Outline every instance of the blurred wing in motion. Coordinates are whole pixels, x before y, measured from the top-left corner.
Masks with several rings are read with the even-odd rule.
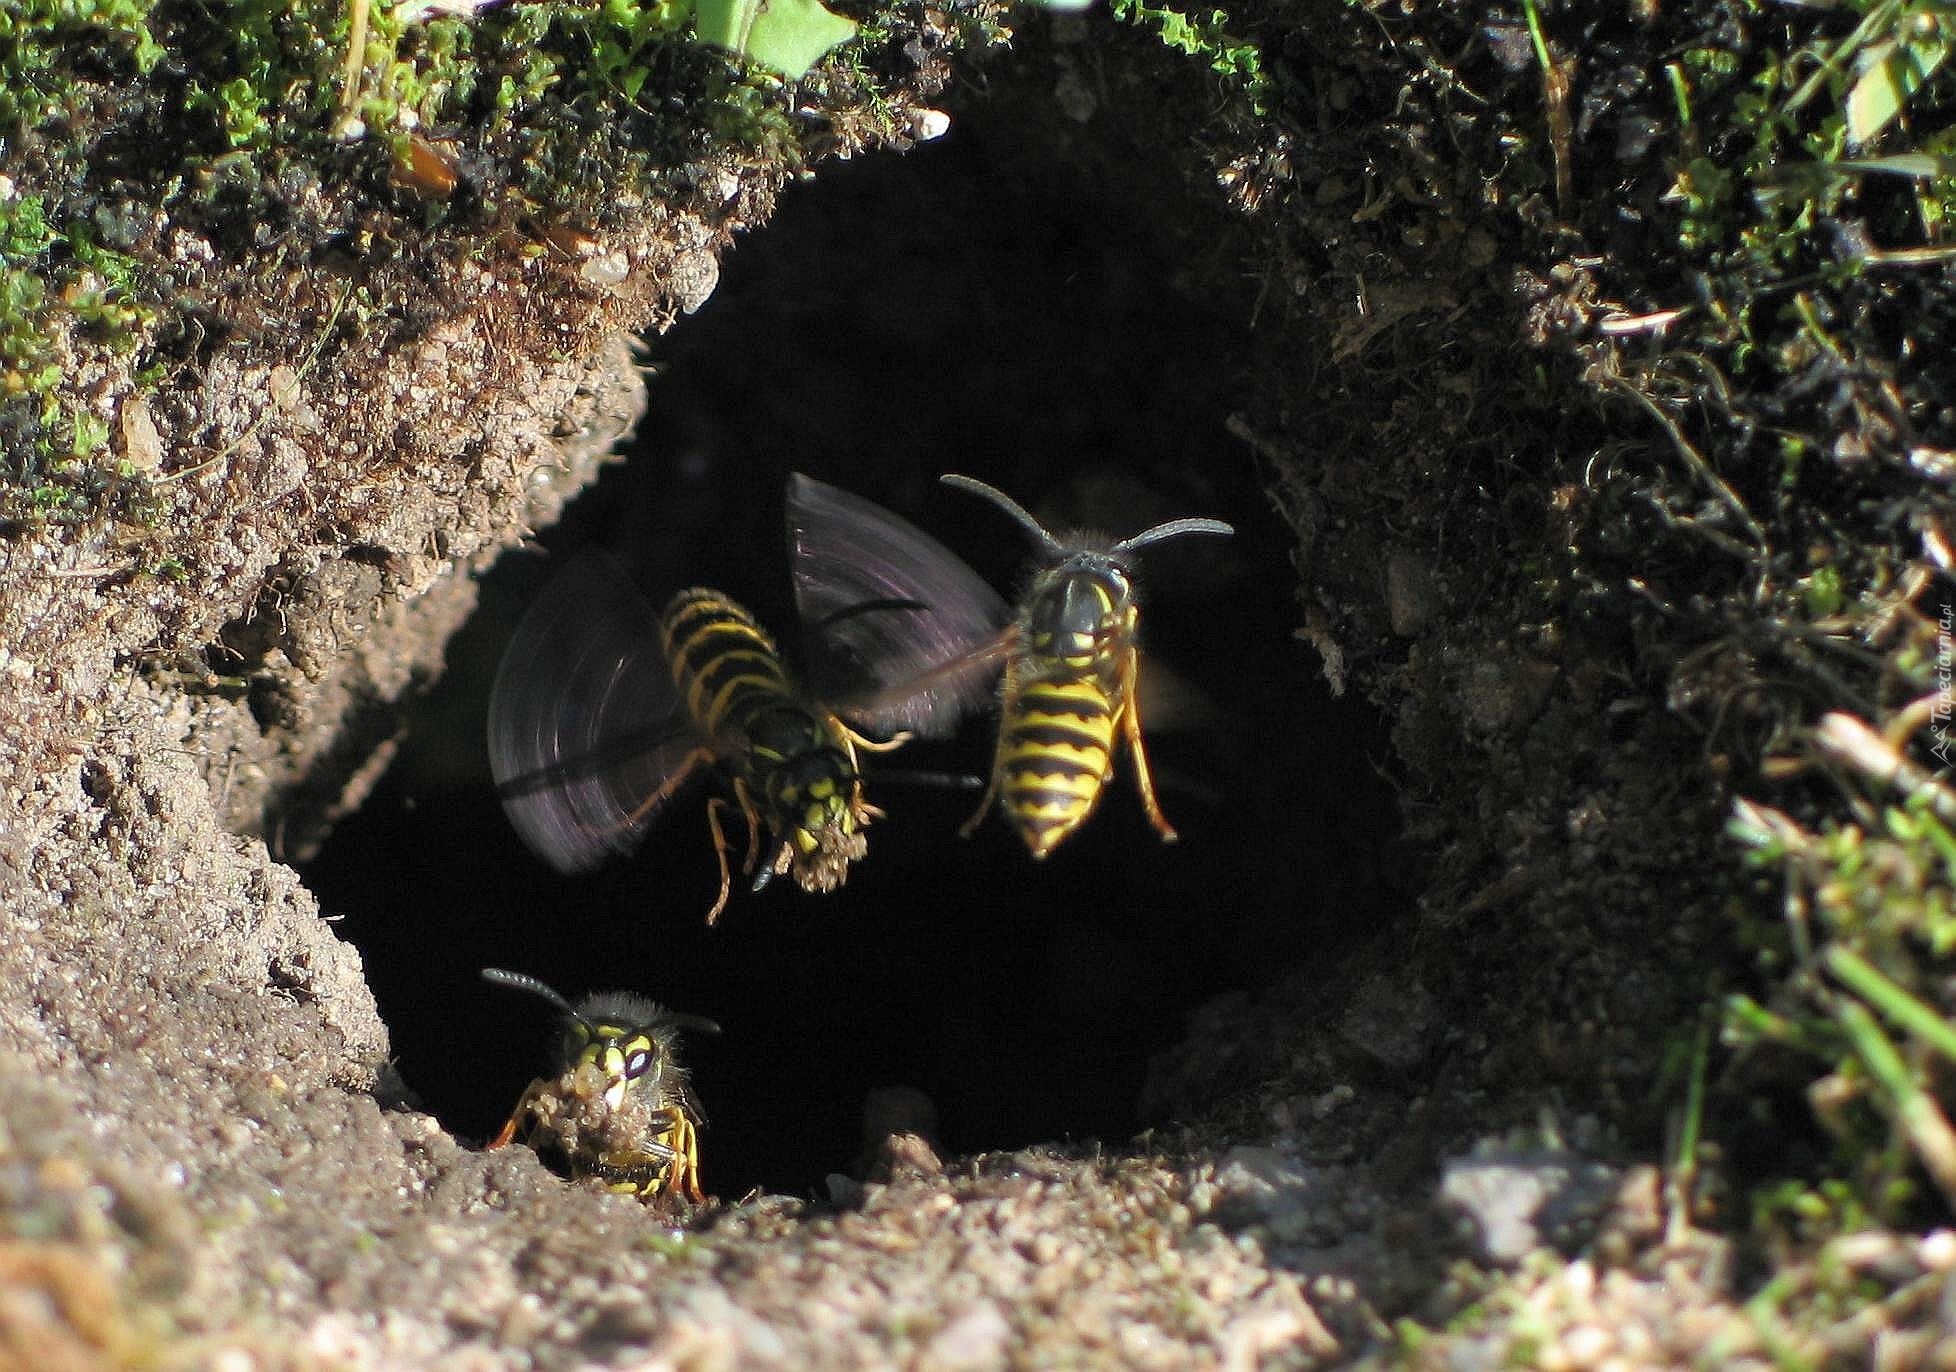
[[[604,556],[587,553],[551,580],[528,610],[505,650],[492,689],[488,713],[488,746],[492,771],[509,818],[530,848],[562,873],[587,872],[611,854],[629,854],[663,803],[707,755],[687,718],[661,647],[657,613],[623,572]]]
[[[992,701],[991,678],[1003,660],[1011,613],[1002,599],[953,553],[913,525],[864,498],[797,473],[789,477],[786,501],[787,535],[798,612],[809,643],[805,666],[818,699],[860,727],[884,735],[904,729],[925,737],[948,736],[962,716]]]

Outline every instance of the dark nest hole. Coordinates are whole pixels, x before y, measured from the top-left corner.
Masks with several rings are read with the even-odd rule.
[[[503,559],[384,782],[305,874],[363,956],[408,1088],[449,1128],[469,1140],[490,1135],[540,1066],[553,1031],[548,1007],[477,980],[490,964],[537,975],[567,993],[626,988],[723,1023],[725,1036],[688,1045],[709,1124],[702,1147],[708,1189],[812,1191],[859,1156],[866,1094],[899,1085],[928,1095],[948,1154],[1093,1137],[1115,1147],[1151,1124],[1138,1107],[1151,1058],[1184,1037],[1190,1012],[1225,991],[1265,987],[1303,966],[1323,968],[1330,996],[1340,955],[1405,923],[1393,797],[1378,771],[1388,749],[1376,716],[1325,691],[1315,653],[1300,642],[1293,537],[1270,510],[1253,456],[1224,428],[1248,369],[1251,303],[1205,203],[1187,196],[1159,159],[996,124],[991,107],[962,112],[949,138],[911,154],[838,167],[785,196],[776,220],[731,256],[717,297],[654,347],[651,409],[631,452],[530,552]],[[1094,820],[1045,863],[1034,864],[995,814],[969,842],[956,836],[976,793],[871,783],[888,817],[870,830],[870,853],[836,894],[740,890],[716,928],[702,924],[717,878],[700,792],[672,804],[639,854],[586,879],[562,879],[521,849],[493,794],[481,743],[486,692],[500,649],[529,598],[573,549],[597,543],[620,557],[655,601],[682,584],[715,584],[782,625],[788,584],[780,527],[782,478],[793,469],[865,494],[934,532],[1004,590],[1025,570],[1026,541],[993,509],[934,482],[947,469],[991,480],[1054,524],[1091,523],[1123,534],[1183,513],[1229,518],[1239,536],[1162,545],[1144,563],[1146,662],[1186,683],[1191,703],[1148,735],[1163,802],[1183,841],[1165,847],[1146,825],[1126,757]],[[907,749],[889,765],[981,772],[989,762],[988,720],[972,720],[955,744]],[[1208,1082],[1218,1096],[1256,1082]]]

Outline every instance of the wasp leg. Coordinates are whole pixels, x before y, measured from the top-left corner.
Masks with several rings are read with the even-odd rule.
[[[680,1110],[672,1109],[671,1146],[677,1154],[667,1185],[668,1193],[679,1192],[694,1204],[704,1204],[707,1199],[699,1182],[699,1162],[697,1133],[692,1121]]]
[[[1003,675],[999,730],[993,765],[983,797],[973,814],[959,829],[959,837],[968,839],[982,823],[1000,792],[1005,769],[1006,743],[1009,727],[1015,717],[1018,704],[1019,682],[1016,662],[1008,662]]]
[[[695,767],[712,756],[706,747],[697,747],[691,751],[667,777],[656,790],[635,808],[615,828],[623,830],[643,820],[648,814],[672,795],[688,779]]]
[[[485,1145],[485,1150],[495,1150],[506,1146],[512,1142],[528,1116],[532,1104],[544,1087],[543,1081],[534,1081],[526,1090],[508,1119],[497,1135]]]
[[[731,892],[731,874],[726,840],[720,818],[721,811],[737,806],[747,827],[748,837],[743,869],[744,874],[753,873],[758,862],[761,821],[745,781],[736,777],[734,784],[736,803],[731,803],[718,796],[708,802],[708,817],[719,863],[721,880],[718,898],[707,916],[707,924],[714,924],[726,905]]]
[[[1145,753],[1138,709],[1138,652],[1131,646],[1125,655],[1120,673],[1123,702],[1122,727],[1127,738],[1135,766],[1136,784],[1148,818],[1164,842],[1178,841],[1178,834],[1164,816],[1157,801]]]
[[[881,741],[873,740],[857,732],[839,719],[834,719],[841,733],[850,746],[850,762],[855,764],[854,749],[859,748],[867,752],[880,753],[893,751],[914,739],[915,735],[912,731],[900,731],[887,740]]]
[[[697,1134],[692,1120],[681,1107],[668,1107],[652,1112],[659,1123],[655,1130],[657,1138],[645,1141],[641,1156],[659,1157],[663,1164],[655,1179],[657,1184],[656,1199],[667,1199],[681,1195],[695,1204],[703,1204],[706,1198],[698,1182],[698,1159]],[[647,1186],[641,1189],[642,1198],[652,1198],[653,1187]]]
[[[759,846],[762,823],[749,790],[744,780],[736,778],[735,783],[735,792],[748,833],[748,841],[742,873],[753,873],[759,860]]]
[[[707,815],[716,853],[720,876],[718,897],[706,915],[706,923],[713,925],[729,900],[731,891],[731,875],[728,859],[727,844],[719,817],[722,809],[733,808],[722,798],[717,796],[710,799],[707,806]]]

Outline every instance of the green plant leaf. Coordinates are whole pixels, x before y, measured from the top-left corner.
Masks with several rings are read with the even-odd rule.
[[[1831,165],[1845,172],[1893,175],[1921,179],[1956,176],[1956,158],[1936,156],[1918,152],[1867,159],[1841,159]]]
[[[790,79],[799,79],[827,53],[855,35],[857,23],[825,8],[818,0],[699,0],[696,11],[696,33],[700,40],[724,48],[776,70]]]
[[[1943,44],[1890,40],[1873,44],[1865,51],[1860,72],[1847,96],[1845,107],[1850,143],[1861,144],[1873,139],[1897,117],[1908,100],[1940,66],[1949,51]]]
[[[1897,1025],[1909,1031],[1952,1062],[1956,1062],[1956,1029],[1931,1006],[1911,995],[1852,949],[1836,943],[1824,955],[1827,967],[1842,981]]]

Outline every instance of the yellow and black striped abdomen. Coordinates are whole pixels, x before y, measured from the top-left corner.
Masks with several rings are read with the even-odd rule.
[[[996,763],[1002,806],[1035,857],[1041,859],[1089,817],[1111,772],[1111,754],[1121,706],[1095,674],[1040,676],[1036,658],[1029,679],[1010,682]]]
[[[750,722],[763,710],[795,702],[795,694],[774,641],[747,611],[719,592],[695,587],[675,594],[660,619],[664,648],[675,681],[695,725],[708,739],[724,741],[746,738]]]

